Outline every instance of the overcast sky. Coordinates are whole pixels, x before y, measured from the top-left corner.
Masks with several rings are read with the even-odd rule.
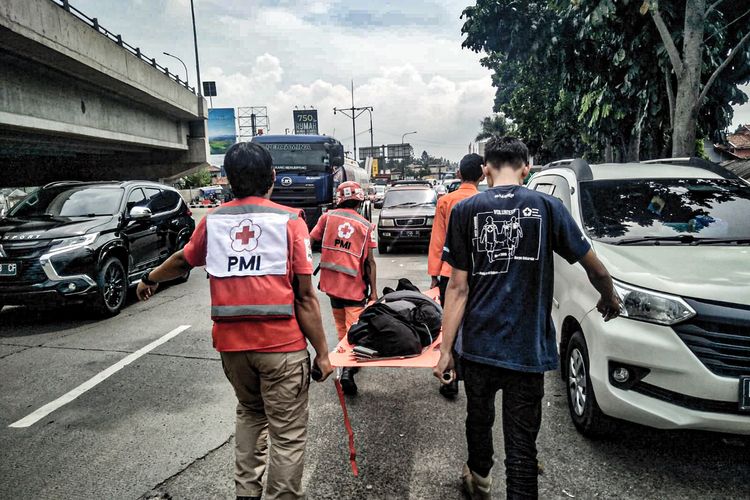
[[[351,121],[339,114],[334,117],[332,108],[351,106],[350,81],[354,80],[356,106],[374,106],[374,144],[399,143],[403,133],[417,130],[418,134],[407,137],[419,155],[422,150],[458,161],[478,132],[480,120],[491,113],[494,93],[489,72],[479,65],[479,55],[461,48],[461,12],[470,0],[195,0],[202,79],[217,81],[218,97],[213,100],[214,107],[268,106],[272,133],[284,133],[285,128],[292,128],[292,111],[295,106],[314,106],[319,110],[320,132],[335,136],[350,150],[352,141]],[[112,31],[121,33],[126,41],[168,66],[173,72],[185,74],[180,63],[161,54],[165,51],[176,55],[187,63],[191,83],[196,82],[189,0],[75,0],[71,3]],[[369,123],[366,112],[357,122],[357,147],[369,145]],[[735,123],[750,123],[750,106],[746,105],[735,117]]]

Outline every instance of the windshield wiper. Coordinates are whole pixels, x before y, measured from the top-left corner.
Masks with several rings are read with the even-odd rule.
[[[624,238],[613,243],[617,245],[625,245],[643,243],[652,243],[656,245],[660,244],[662,242],[672,242],[686,244],[693,244],[701,239],[689,234],[684,235],[670,236],[649,236],[629,238]]]
[[[31,218],[45,218],[49,219],[57,217],[57,216],[47,213],[36,213],[34,214],[23,215],[20,217]]]
[[[721,238],[704,238],[696,237],[691,234],[685,234],[674,236],[647,236],[635,238],[626,238],[613,243],[617,245],[623,245],[643,243],[652,243],[657,246],[662,242],[674,242],[680,244],[702,245],[707,244],[750,244],[750,238],[735,238],[731,237]]]
[[[420,205],[420,203],[416,202],[405,202],[397,204],[391,205],[390,205],[384,208],[404,207],[409,206],[413,206]]]
[[[694,243],[698,245],[707,244],[719,244],[723,243],[730,244],[750,244],[750,238],[739,238],[728,237],[724,238],[700,238]]]

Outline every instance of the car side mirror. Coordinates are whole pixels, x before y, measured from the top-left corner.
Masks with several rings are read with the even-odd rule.
[[[149,220],[153,214],[149,208],[142,206],[137,206],[132,208],[129,214],[130,219],[135,220]]]

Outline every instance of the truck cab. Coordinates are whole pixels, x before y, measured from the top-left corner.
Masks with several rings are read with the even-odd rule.
[[[344,181],[354,181],[360,183],[365,190],[369,189],[370,178],[366,170],[352,160],[345,158],[342,144],[332,137],[317,135],[264,135],[253,138],[252,142],[260,144],[268,150],[273,159],[273,164],[276,171],[276,179],[271,199],[276,202],[288,206],[303,209],[309,229],[315,226],[322,213],[335,207],[335,195],[337,186]],[[363,208],[363,215],[368,218],[371,213],[368,200]]]

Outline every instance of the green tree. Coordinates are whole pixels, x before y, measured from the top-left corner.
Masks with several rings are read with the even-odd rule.
[[[493,71],[493,85],[497,88],[494,111],[503,113],[517,126],[517,134],[526,140],[538,162],[572,156],[585,156],[595,159],[633,160],[669,154],[671,137],[684,134],[677,127],[670,59],[663,47],[662,36],[658,27],[640,12],[642,4],[635,0],[555,0],[520,2],[513,0],[478,0],[475,5],[464,10],[464,47],[486,54],[480,62]],[[706,104],[697,112],[696,123],[700,135],[709,137],[731,123],[731,103],[745,103],[747,98],[736,85],[750,80],[750,68],[747,51],[730,50],[741,42],[748,30],[747,24],[730,22],[748,9],[739,7],[743,0],[725,0],[712,3],[714,13],[706,26],[704,77],[710,83],[712,72],[734,53],[732,67],[725,66],[721,78],[704,87]],[[674,15],[694,0],[661,0],[658,7],[668,15],[666,22],[680,24]],[[727,16],[733,9],[734,17]]]
[[[198,188],[207,186],[211,185],[211,175],[208,169],[204,168],[192,174],[186,176],[182,178],[182,182],[185,189]]]
[[[504,136],[512,134],[515,131],[512,122],[508,121],[504,115],[500,114],[496,114],[490,117],[486,117],[480,122],[481,130],[474,140],[479,141],[490,138],[494,135]]]
[[[749,13],[747,0],[716,0],[709,3],[705,0],[668,1],[644,0],[640,9],[641,14],[649,13],[658,31],[669,61],[670,72],[666,73],[666,88],[669,98],[672,129],[672,157],[688,156],[694,154],[702,108],[709,101],[717,82],[722,81],[724,88],[717,93],[725,97],[723,106],[730,104],[726,97],[734,97],[747,102],[747,96],[737,94],[736,85],[750,80],[750,22],[741,19]],[[681,40],[682,50],[677,48]]]

